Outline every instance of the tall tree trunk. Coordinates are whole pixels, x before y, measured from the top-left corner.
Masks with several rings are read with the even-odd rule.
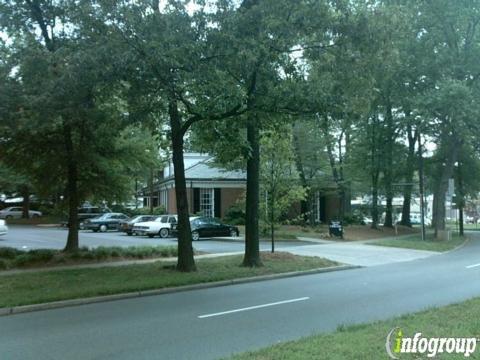
[[[135,182],[135,209],[138,209],[138,180],[136,177]]]
[[[270,203],[270,222],[271,244],[271,252],[274,253],[275,247],[275,237],[274,239],[275,231],[275,197],[276,193],[275,172],[275,153],[272,153],[270,160],[270,199],[269,197]]]
[[[408,147],[407,164],[406,168],[405,179],[406,185],[404,186],[403,201],[401,221],[400,224],[406,226],[411,227],[411,223],[410,219],[411,211],[412,186],[414,173],[415,157],[415,147],[417,136],[413,131],[411,124],[407,126]]]
[[[433,204],[433,224],[435,232],[435,238],[438,238],[438,232],[444,230],[445,230],[445,209],[446,193],[448,189],[448,181],[453,176],[455,161],[456,163],[459,143],[450,138],[450,145],[447,152],[445,163],[440,165],[440,177],[435,185]]]
[[[334,147],[332,141],[333,135],[330,134],[329,129],[329,120],[327,115],[324,115],[322,125],[321,127],[326,144],[326,148],[328,157],[333,179],[337,187],[337,193],[340,199],[340,204],[339,215],[340,219],[343,219],[345,212],[345,191],[343,181],[343,170],[341,166],[342,158],[341,148],[341,144],[343,136],[343,131],[338,139],[338,146],[339,152],[338,156],[339,162],[340,167],[337,167],[337,162],[335,158],[334,151]]]
[[[424,172],[423,149],[420,130],[418,128],[416,131],[416,135],[418,139],[418,162],[419,188],[420,202],[421,224],[421,228],[422,240],[426,240],[425,217],[425,199]]]
[[[247,127],[247,141],[250,147],[250,153],[247,159],[247,177],[246,200],[246,218],[245,241],[245,253],[242,265],[250,267],[262,266],[259,248],[259,186],[260,164],[260,135],[258,119],[258,115],[253,111],[248,114]]]
[[[274,239],[275,231],[275,191],[272,191],[271,194],[270,205],[270,209],[271,213],[270,214],[270,224],[271,230],[270,228],[271,234],[271,252],[274,253],[275,247],[275,237]]]
[[[23,185],[21,189],[22,197],[23,197],[22,210],[22,218],[27,219],[29,218],[30,202],[30,191],[28,185]]]
[[[371,229],[377,229],[379,220],[378,207],[378,189],[380,172],[378,160],[377,137],[376,131],[378,127],[378,115],[374,114],[372,127],[371,128],[371,163],[372,197],[372,201],[371,210],[372,220]]]
[[[378,205],[378,187],[379,171],[374,171],[374,174],[372,174],[372,206],[371,204],[372,221],[371,228],[373,229],[377,229],[378,227],[379,218]]]
[[[192,245],[191,228],[189,219],[189,215],[184,163],[184,152],[183,134],[181,130],[181,118],[176,101],[172,95],[168,108],[170,120],[172,143],[172,152],[175,183],[175,190],[177,210],[178,220],[177,226],[178,236],[178,253],[177,270],[184,272],[188,272],[195,271],[196,269]]]
[[[458,207],[459,215],[459,236],[463,237],[464,235],[464,210],[462,206],[460,206]]]
[[[67,195],[69,207],[69,217],[68,221],[69,227],[66,246],[64,251],[70,252],[77,251],[79,247],[78,225],[78,209],[79,205],[78,182],[78,166],[76,159],[72,137],[71,128],[69,124],[64,124],[64,136],[67,159]]]
[[[307,188],[307,193],[304,199],[300,200],[300,209],[301,215],[303,218],[303,220],[306,224],[309,220],[309,215],[308,217],[309,207],[308,202],[310,189],[307,182],[303,165],[301,157],[300,146],[300,142],[294,128],[293,131],[293,142],[295,154],[295,162],[296,168],[299,174],[301,184],[305,190]]]
[[[459,235],[463,237],[464,235],[464,208],[465,204],[464,189],[463,178],[462,167],[462,163],[459,161],[457,170],[458,188],[456,191],[456,200],[457,206],[459,213]]]
[[[393,198],[394,194],[393,189],[393,156],[394,134],[394,127],[393,120],[392,107],[389,99],[387,99],[386,104],[386,119],[387,131],[385,151],[385,159],[384,170],[385,184],[386,206],[385,219],[384,223],[384,227],[393,227]]]
[[[149,194],[150,192],[149,199],[149,212],[152,216],[154,212],[154,204],[153,200],[154,194],[154,172],[153,168],[150,169],[149,180]]]

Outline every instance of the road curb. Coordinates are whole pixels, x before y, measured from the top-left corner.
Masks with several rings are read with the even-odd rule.
[[[454,248],[444,252],[440,252],[441,254],[445,254],[456,251],[462,248],[471,240],[469,236],[465,236],[465,239],[462,244],[459,245]]]
[[[332,267],[315,269],[303,271],[299,271],[277,274],[265,275],[254,277],[241,278],[229,280],[225,280],[207,283],[203,283],[167,288],[140,291],[125,293],[85,298],[58,301],[46,303],[0,308],[0,316],[6,316],[31,312],[83,305],[112,301],[158,295],[175,293],[203,289],[257,282],[315,274],[363,268],[361,266],[351,265],[341,265]]]

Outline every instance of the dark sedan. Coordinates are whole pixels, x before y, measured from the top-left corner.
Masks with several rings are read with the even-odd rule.
[[[230,225],[224,224],[215,218],[207,217],[191,217],[190,220],[192,235],[192,240],[196,241],[204,237],[210,238],[213,237],[234,237],[239,236],[239,231],[237,227]],[[174,226],[172,231],[176,232],[176,226]]]
[[[127,221],[122,221],[119,226],[120,230],[124,232],[128,235],[130,236],[134,234],[133,230],[133,226],[138,223],[143,222],[153,221],[159,216],[155,215],[139,215]]]
[[[118,230],[120,223],[129,219],[127,215],[120,213],[107,213],[95,218],[85,220],[83,224],[82,228],[86,230],[91,230],[94,232],[105,232],[108,230]]]

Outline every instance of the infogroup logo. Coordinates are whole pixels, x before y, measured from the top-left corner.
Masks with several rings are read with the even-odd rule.
[[[456,338],[422,337],[422,333],[420,332],[415,333],[413,337],[406,337],[400,328],[396,327],[389,332],[386,339],[386,350],[390,358],[395,359],[399,359],[400,354],[404,353],[421,354],[427,354],[427,357],[432,358],[441,353],[454,354],[463,354],[464,357],[468,357],[475,352],[478,339],[474,337],[472,338]]]

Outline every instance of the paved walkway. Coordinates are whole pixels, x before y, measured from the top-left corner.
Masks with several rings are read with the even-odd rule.
[[[290,248],[288,251],[293,254],[307,256],[316,256],[325,258],[346,264],[362,266],[373,266],[399,262],[409,261],[424,258],[438,254],[438,252],[419,250],[369,245],[364,242],[326,242],[321,244]]]

